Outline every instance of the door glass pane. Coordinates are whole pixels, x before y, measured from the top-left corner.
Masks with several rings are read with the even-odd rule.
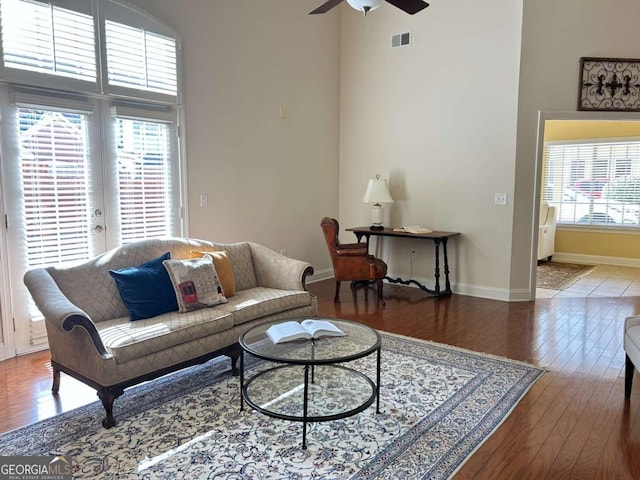
[[[174,231],[172,211],[172,191],[169,137],[169,125],[158,122],[116,118],[119,203],[121,231],[121,242],[125,244],[139,239],[173,235]]]
[[[93,254],[93,237],[89,234],[90,222],[89,175],[87,149],[87,114],[18,108],[20,169],[22,186],[24,194],[24,224],[27,268],[31,268],[87,259]]]

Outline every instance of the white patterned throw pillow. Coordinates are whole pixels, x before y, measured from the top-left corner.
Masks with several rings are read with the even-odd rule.
[[[221,283],[219,279],[212,259],[208,254],[201,258],[182,260],[165,260],[163,263],[169,275],[175,292],[179,310],[182,313],[227,302]]]

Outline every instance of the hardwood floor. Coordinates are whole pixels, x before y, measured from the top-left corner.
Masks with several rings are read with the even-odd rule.
[[[366,300],[362,286],[355,290],[356,302],[347,285],[343,285],[340,304],[333,304],[333,280],[309,284],[309,290],[318,296],[320,315],[353,319],[381,330],[439,342],[528,362],[545,367],[547,371],[531,389],[502,425],[471,458],[456,475],[455,479],[640,479],[640,378],[636,379],[630,402],[624,399],[624,353],[622,347],[623,320],[626,316],[640,311],[640,297],[545,298],[526,303],[508,303],[456,295],[447,299],[433,300],[417,289],[385,284],[386,308],[378,304],[374,290],[370,290]],[[0,431],[4,432],[95,400],[95,392],[63,374],[59,396],[50,394],[51,376],[47,366],[48,356],[43,352],[0,362]]]

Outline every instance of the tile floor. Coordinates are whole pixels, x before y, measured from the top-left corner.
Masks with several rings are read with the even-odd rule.
[[[536,288],[536,298],[567,297],[607,297],[640,296],[640,267],[633,267],[609,265],[598,265],[594,270],[579,279],[574,283],[564,290],[556,290]]]

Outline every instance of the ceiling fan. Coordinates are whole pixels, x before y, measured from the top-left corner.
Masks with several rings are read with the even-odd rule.
[[[429,6],[429,4],[421,0],[347,0],[350,6],[357,10],[361,11],[366,15],[369,11],[374,10],[380,6],[385,1],[389,3],[411,15],[415,14]],[[309,14],[320,14],[325,13],[339,4],[344,0],[327,0],[326,2],[311,12]]]

